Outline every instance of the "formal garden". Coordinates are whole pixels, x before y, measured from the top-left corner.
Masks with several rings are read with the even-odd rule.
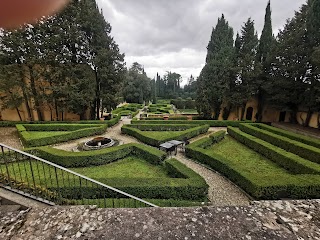
[[[107,120],[49,123],[45,122],[23,122],[15,125],[25,151],[90,178],[160,206],[197,206],[210,203],[213,197],[208,195],[211,184],[197,168],[185,166],[185,161],[201,166],[214,174],[218,173],[238,186],[249,199],[263,200],[289,198],[293,199],[320,198],[320,140],[263,124],[253,123],[249,121],[198,120],[199,117],[192,115],[171,114],[166,118],[154,116],[155,103],[148,106],[133,104],[125,104],[113,111],[111,119]],[[16,179],[9,179],[21,188],[28,189],[27,183],[32,175],[36,188],[40,189],[46,197],[54,201],[58,185],[66,204],[95,204],[106,207],[140,207],[132,201],[108,192],[111,197],[103,202],[106,192],[94,186],[87,186],[82,190],[81,181],[67,179],[62,170],[56,174],[58,180],[53,182],[47,177],[55,172],[51,166],[42,166],[39,162],[22,160],[5,165],[0,168],[3,177],[8,173]],[[105,135],[117,129],[119,136],[129,136],[131,143],[121,143],[97,150],[73,149],[65,150],[57,148],[76,139],[82,139],[97,135]],[[158,149],[159,145],[170,140],[177,140],[191,142],[183,150],[179,150],[177,157],[169,155],[165,152]],[[157,104],[156,110],[175,107],[169,104]],[[14,122],[1,122],[2,126],[14,126]]]

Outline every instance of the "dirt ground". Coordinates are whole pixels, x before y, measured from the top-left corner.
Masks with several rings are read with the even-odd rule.
[[[18,149],[22,149],[23,147],[21,144],[16,128],[12,127],[1,127],[0,130],[0,143],[7,145],[7,146],[12,147]]]

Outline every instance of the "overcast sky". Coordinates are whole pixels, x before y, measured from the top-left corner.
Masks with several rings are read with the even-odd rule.
[[[260,36],[263,27],[264,21],[265,10],[268,0],[153,0],[97,0],[100,8],[102,8],[105,17],[112,27],[112,35],[119,46],[122,53],[125,53],[126,57],[127,66],[131,66],[132,62],[138,62],[143,65],[148,76],[152,79],[158,71],[161,76],[167,71],[177,72],[182,75],[185,84],[190,75],[198,76],[204,64],[206,55],[206,50],[211,34],[212,28],[216,25],[218,17],[223,13],[233,28],[235,33],[241,29],[241,25],[250,17],[255,21],[256,30]],[[273,27],[275,34],[282,28],[288,18],[292,18],[294,14],[306,0],[271,0]]]

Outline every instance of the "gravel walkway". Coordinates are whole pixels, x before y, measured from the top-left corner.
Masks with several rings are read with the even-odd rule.
[[[99,135],[99,136],[106,137],[118,140],[120,145],[121,144],[136,143],[140,143],[138,140],[133,137],[127,135],[121,134],[121,127],[126,124],[130,124],[131,123],[131,119],[125,118],[123,118],[118,124],[112,127],[108,128],[104,135],[103,134]],[[82,138],[72,141],[65,143],[56,144],[52,147],[59,149],[67,151],[77,151],[76,149],[78,145],[78,144],[86,142],[93,139],[93,138],[98,136],[90,136],[91,137]]]
[[[216,206],[244,206],[250,204],[250,200],[244,192],[231,182],[227,179],[218,173],[210,170],[199,164],[185,157],[183,153],[179,152],[174,158],[175,158],[196,172],[203,177],[209,186],[208,197],[211,205]],[[116,139],[120,141],[120,144],[135,143],[141,143],[136,139],[127,135],[121,134],[121,127],[125,124],[131,124],[131,119],[123,118],[118,124],[113,127],[109,128],[106,133],[102,135],[102,136]],[[68,151],[72,151],[76,148],[78,144],[92,139],[94,137],[89,137],[87,138],[82,138],[71,142],[60,144],[55,145],[54,148],[56,148]],[[209,128],[209,131],[205,134],[196,137],[190,140],[191,143],[202,138],[206,137],[214,132],[227,129],[223,127],[217,128]]]
[[[22,149],[24,147],[21,145],[20,138],[19,140],[17,129],[14,127],[1,127],[0,130],[0,143],[2,143],[8,146],[18,149]]]
[[[203,177],[209,186],[208,197],[211,205],[216,206],[245,206],[250,204],[250,200],[246,194],[234,184],[224,177],[218,173],[214,171],[210,170],[199,164],[189,159],[179,152],[174,158],[175,158],[182,163]]]

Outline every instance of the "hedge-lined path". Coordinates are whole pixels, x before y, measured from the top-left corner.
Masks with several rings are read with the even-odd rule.
[[[14,127],[1,127],[0,130],[0,142],[8,146],[18,149],[22,149],[23,147],[19,138],[18,135],[17,129]]]
[[[210,205],[217,206],[245,206],[250,204],[250,200],[248,196],[238,187],[223,176],[216,172],[208,169],[205,167],[189,159],[179,152],[174,158],[175,158],[197,173],[204,178],[209,186],[208,194],[208,198],[210,202]]]
[[[137,143],[142,143],[133,137],[127,135],[121,134],[121,127],[126,124],[130,124],[132,120],[125,117],[120,122],[114,126],[107,129],[107,130],[104,134],[98,135],[101,136],[106,137],[118,140],[120,144]],[[52,147],[59,149],[67,151],[76,151],[78,144],[86,142],[93,139],[96,136],[89,136],[91,137],[82,138],[64,143],[56,144]]]

